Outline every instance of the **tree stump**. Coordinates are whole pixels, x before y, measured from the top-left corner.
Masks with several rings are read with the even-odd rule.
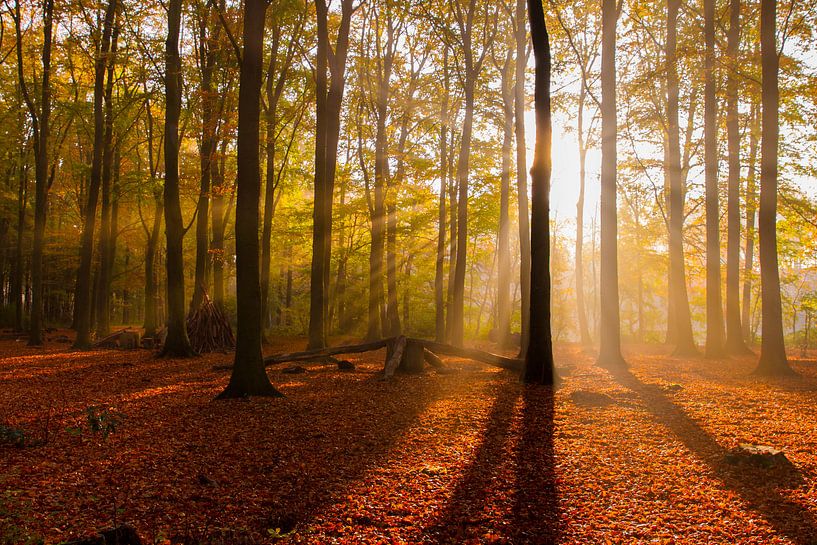
[[[424,353],[425,349],[422,344],[408,340],[397,369],[397,372],[409,374],[418,374],[423,372],[425,362]]]

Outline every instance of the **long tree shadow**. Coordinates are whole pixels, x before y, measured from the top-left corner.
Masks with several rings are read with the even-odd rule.
[[[546,545],[558,543],[560,538],[560,517],[554,442],[554,391],[552,387],[528,386],[523,389],[522,427],[519,442],[517,446],[516,487],[512,517],[512,525],[510,533],[512,543],[528,543]]]
[[[654,418],[669,429],[695,455],[709,465],[724,485],[738,494],[748,507],[759,514],[780,533],[799,545],[814,545],[817,534],[817,521],[811,511],[782,494],[777,488],[795,488],[800,482],[800,476],[790,471],[758,468],[729,464],[726,459],[729,451],[712,437],[680,407],[666,397],[657,385],[645,384],[628,370],[617,370],[611,375],[623,386],[639,394]]]
[[[486,503],[491,500],[495,487],[508,484],[501,481],[498,474],[509,453],[504,447],[508,444],[516,403],[519,397],[519,387],[510,381],[500,386],[488,417],[487,427],[470,463],[465,470],[443,512],[434,525],[426,530],[437,543],[461,543],[468,542],[485,533],[485,525],[489,520],[489,513],[486,513]]]

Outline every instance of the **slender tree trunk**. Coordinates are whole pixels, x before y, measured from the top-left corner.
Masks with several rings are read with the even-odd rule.
[[[793,372],[789,366],[785,349],[777,249],[777,208],[779,121],[778,115],[779,103],[778,75],[779,59],[776,41],[776,0],[761,0],[760,32],[761,38],[762,82],[762,130],[760,194],[758,227],[759,231],[759,252],[761,275],[762,331],[761,350],[757,373],[770,375],[789,374]]]
[[[584,136],[583,115],[586,98],[586,86],[582,85],[579,92],[579,100],[577,116],[577,134],[579,153],[579,194],[576,206],[577,211],[576,220],[575,264],[576,300],[580,343],[584,346],[588,346],[592,343],[589,331],[584,293],[584,267],[583,263],[584,223],[584,212],[586,177],[586,160],[587,150]]]
[[[501,93],[502,95],[503,113],[502,130],[503,134],[501,158],[500,197],[500,208],[499,227],[497,237],[497,250],[498,270],[496,324],[497,341],[501,346],[507,345],[510,335],[511,303],[510,299],[511,281],[510,242],[510,220],[509,215],[512,143],[513,135],[514,96],[513,91],[513,51],[508,51],[502,71]]]
[[[156,265],[163,208],[163,200],[161,191],[156,191],[154,198],[154,217],[152,226],[148,234],[148,239],[146,247],[145,264],[144,320],[144,337],[155,337],[156,333],[160,326],[158,312],[158,299],[159,295],[158,282],[156,274],[157,269]]]
[[[715,0],[704,0],[705,76],[704,102],[705,106],[704,135],[706,243],[706,304],[707,310],[706,353],[707,357],[716,358],[724,355],[724,323],[721,291],[720,246],[719,224],[720,218],[719,193],[718,189],[717,102],[715,76]]]
[[[755,246],[755,218],[757,210],[756,177],[758,144],[760,129],[760,117],[759,108],[756,103],[752,109],[752,118],[750,130],[750,139],[745,212],[746,216],[745,231],[745,257],[743,274],[744,278],[742,301],[742,332],[745,344],[751,343],[752,339],[751,330],[751,301],[753,286],[753,266]]]
[[[627,366],[621,354],[619,295],[618,281],[616,180],[617,158],[616,71],[615,64],[616,32],[617,15],[616,0],[602,0],[602,53],[601,76],[602,102],[601,106],[602,124],[601,195],[600,197],[601,217],[601,233],[600,238],[601,252],[600,291],[601,321],[600,326],[600,348],[598,362],[601,367],[614,368]]]
[[[201,137],[199,153],[200,173],[200,182],[195,231],[196,246],[194,280],[190,309],[191,313],[201,306],[208,280],[210,249],[209,233],[210,207],[212,180],[212,166],[215,153],[217,127],[218,123],[212,79],[216,65],[218,52],[217,33],[208,29],[212,4],[210,0],[198,19],[199,33],[199,57],[198,61],[200,74],[201,110],[202,122],[200,132]],[[214,28],[219,29],[221,24],[215,23]]]
[[[354,8],[351,0],[341,0],[341,17],[336,44],[330,62],[328,28],[328,9],[325,0],[316,0],[318,25],[318,49],[316,67],[316,148],[315,199],[313,219],[313,253],[310,286],[310,318],[308,347],[313,350],[327,346],[327,325],[332,235],[332,217],[334,186],[340,130],[340,116],[345,85],[346,59],[351,18]],[[328,67],[331,72],[331,82],[327,84],[326,71]]]
[[[667,0],[667,51],[666,55],[667,89],[668,146],[666,156],[668,163],[669,191],[669,291],[671,317],[670,321],[672,328],[668,336],[675,344],[674,354],[680,356],[693,356],[698,354],[693,334],[686,281],[683,242],[684,207],[685,193],[681,160],[679,114],[679,86],[677,68],[677,20],[681,4],[681,0]]]
[[[102,169],[100,230],[98,244],[99,265],[98,272],[99,277],[95,292],[96,338],[102,338],[108,335],[110,331],[110,292],[111,264],[112,222],[112,196],[113,164],[114,160],[113,109],[114,59],[116,54],[119,30],[115,22],[111,40],[104,97],[105,136],[104,134]]]
[[[43,344],[43,315],[44,311],[43,276],[43,256],[44,252],[48,189],[48,144],[51,103],[51,60],[54,1],[45,0],[42,7],[43,31],[42,60],[42,79],[40,87],[39,112],[30,96],[24,75],[20,1],[16,0],[13,17],[16,31],[16,47],[19,85],[31,118],[33,131],[35,164],[35,200],[33,245],[31,259],[31,303],[28,346],[39,346]]]
[[[117,4],[117,0],[110,0],[105,12],[102,36],[95,63],[94,100],[93,108],[94,114],[94,138],[90,180],[80,245],[80,262],[77,275],[75,298],[75,319],[77,335],[74,344],[74,348],[85,349],[91,346],[92,275],[93,247],[97,205],[102,178],[102,168],[105,128],[103,105],[103,97],[106,73],[111,45],[111,37]]]
[[[529,329],[531,261],[531,235],[528,200],[528,180],[526,150],[525,121],[525,71],[527,63],[527,36],[525,23],[526,17],[525,0],[517,0],[516,7],[516,77],[514,110],[516,150],[516,165],[519,218],[520,263],[521,313],[521,345],[520,354],[525,354],[527,350],[529,335]]]
[[[730,0],[730,22],[728,36],[728,47],[729,67],[727,71],[727,111],[726,116],[728,147],[727,233],[726,310],[726,337],[725,348],[729,354],[745,354],[749,352],[742,335],[740,303],[740,176],[740,140],[738,110],[738,85],[737,74],[740,43],[740,0]]]
[[[166,72],[165,77],[166,99],[166,111],[164,153],[165,166],[164,207],[167,254],[166,258],[168,327],[167,336],[161,354],[167,357],[188,357],[194,354],[186,332],[185,315],[184,261],[183,250],[184,229],[179,192],[179,121],[181,106],[181,63],[179,53],[179,38],[183,0],[168,0],[168,32],[166,44]]]
[[[530,338],[526,353],[523,375],[524,382],[528,383],[552,385],[555,378],[551,326],[550,232],[549,223],[549,190],[552,167],[551,157],[552,139],[550,82],[551,74],[551,60],[549,40],[542,3],[538,0],[528,0],[528,6],[532,41],[536,63],[535,90],[536,140],[533,166],[531,170],[532,186],[531,287]]]
[[[469,167],[474,110],[474,80],[467,77],[464,90],[465,100],[465,109],[457,170],[458,197],[457,202],[457,251],[455,265],[453,294],[451,344],[460,347],[464,344],[464,304],[468,230],[468,185]]]
[[[215,305],[223,309],[225,297],[225,282],[224,275],[225,253],[224,241],[226,224],[225,213],[225,195],[226,187],[224,177],[227,139],[225,137],[221,142],[220,159],[220,165],[214,165],[213,178],[213,192],[211,212],[212,220],[212,242],[211,246],[213,257],[213,300]]]
[[[261,181],[259,147],[260,104],[266,0],[244,0],[243,52],[240,73],[239,95],[237,199],[236,210],[237,308],[237,334],[235,359],[230,382],[218,398],[237,398],[249,396],[282,396],[270,382],[265,370],[262,351],[262,314],[259,259],[259,212]]]
[[[453,326],[454,304],[454,285],[455,265],[457,258],[458,222],[457,223],[458,205],[458,182],[456,178],[449,180],[449,229],[450,233],[449,240],[449,261],[448,282],[446,300],[446,340],[450,342],[452,336]],[[453,162],[453,134],[451,142],[452,157],[449,161]],[[449,172],[454,173],[453,165],[449,163]]]
[[[27,163],[23,164],[26,158],[24,153],[21,151],[21,162],[19,172],[18,201],[17,236],[15,247],[15,252],[14,269],[11,290],[11,295],[15,309],[14,327],[16,331],[22,331],[24,310],[23,297],[24,270],[23,263],[23,248],[28,196],[28,185],[29,167]]]
[[[448,114],[450,87],[448,65],[448,47],[444,47],[443,54],[444,89],[441,102],[440,123],[440,184],[437,245],[435,268],[435,340],[443,343],[446,339],[445,317],[444,274],[446,240],[446,195],[448,180]]]

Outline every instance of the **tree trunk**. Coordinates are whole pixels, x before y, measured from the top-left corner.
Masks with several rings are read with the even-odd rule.
[[[513,51],[508,51],[502,71],[501,91],[503,112],[502,127],[502,139],[500,190],[500,208],[499,227],[497,237],[497,249],[498,271],[496,321],[495,325],[497,342],[502,346],[508,343],[510,335],[511,303],[510,298],[511,282],[509,205],[510,199],[511,157],[513,133],[513,103],[514,99],[513,88]]]
[[[551,152],[552,140],[550,82],[551,76],[551,57],[549,40],[542,3],[538,0],[529,0],[528,5],[531,34],[536,64],[535,83],[536,140],[533,166],[531,170],[532,186],[531,287],[530,338],[526,353],[523,380],[527,383],[552,385],[555,379],[551,327],[550,231],[549,224],[549,194],[552,165]]]
[[[260,103],[266,0],[244,0],[243,56],[240,70],[238,136],[237,148],[238,154],[236,221],[237,299],[237,333],[235,359],[230,382],[219,398],[239,398],[247,396],[282,396],[270,382],[265,370],[262,352],[262,312],[259,261],[259,212],[261,181],[259,147]]]
[[[779,121],[778,117],[779,99],[778,79],[779,59],[776,41],[776,0],[760,0],[761,16],[760,20],[762,75],[762,130],[760,194],[758,227],[759,231],[759,252],[761,275],[762,331],[761,350],[757,373],[773,375],[788,374],[793,372],[789,366],[785,349],[777,249],[777,208]]]
[[[693,334],[686,281],[683,242],[684,205],[685,193],[681,160],[679,116],[679,86],[677,68],[677,22],[681,0],[667,0],[667,48],[666,55],[667,89],[668,147],[666,155],[668,164],[669,190],[669,294],[669,309],[671,314],[668,325],[669,337],[675,344],[674,354],[680,356],[692,356],[698,354]]]
[[[600,286],[600,348],[598,362],[600,366],[610,368],[625,367],[626,363],[621,354],[617,242],[617,188],[616,184],[617,152],[616,74],[615,61],[617,12],[616,0],[602,0],[602,53],[601,76],[602,100],[601,108],[602,126],[601,193],[600,197],[601,219],[600,251],[601,255]]]
[[[181,20],[182,0],[168,0],[168,32],[166,44],[166,72],[165,77],[166,99],[166,112],[164,148],[165,158],[164,210],[166,231],[166,252],[168,329],[161,355],[167,357],[188,357],[194,354],[186,332],[185,315],[184,261],[183,248],[184,228],[179,195],[179,121],[181,106],[181,63],[179,53],[179,36]]]
[[[719,228],[720,214],[718,185],[717,102],[715,76],[715,0],[704,0],[705,75],[704,104],[705,111],[704,128],[705,196],[706,240],[706,356],[712,358],[724,356],[724,324],[721,291],[720,248]]]
[[[730,22],[728,34],[728,44],[729,68],[727,72],[727,111],[726,116],[728,147],[727,233],[726,310],[726,337],[725,348],[729,354],[745,354],[749,352],[742,335],[740,300],[740,185],[741,170],[740,157],[740,143],[738,101],[738,82],[737,75],[740,44],[740,0],[730,0]]]
[[[227,138],[224,138],[221,143],[220,158],[220,164],[213,171],[213,192],[211,212],[212,220],[212,242],[211,246],[213,257],[213,303],[220,308],[224,309],[225,291],[224,266],[225,262],[225,250],[224,241],[226,224],[225,211],[225,193],[227,189],[224,178]]]
[[[440,184],[437,245],[435,268],[435,341],[444,342],[446,338],[445,318],[444,273],[446,241],[446,195],[448,180],[448,114],[450,87],[448,65],[448,47],[444,46],[443,55],[444,89],[441,103],[440,122]]]
[[[112,190],[114,150],[113,146],[113,104],[114,58],[116,54],[119,30],[117,22],[115,23],[110,44],[110,54],[107,67],[107,78],[104,95],[104,115],[105,132],[104,136],[102,168],[100,234],[98,242],[99,265],[98,272],[99,276],[95,294],[96,337],[101,338],[110,334],[110,296],[112,225]]]
[[[331,256],[333,195],[340,127],[340,115],[345,84],[345,68],[351,17],[353,10],[352,0],[341,0],[341,18],[336,44],[330,61],[328,26],[328,8],[325,0],[316,0],[318,44],[316,62],[316,139],[315,170],[315,198],[313,216],[313,251],[310,284],[310,315],[308,347],[314,349],[325,347],[327,343],[327,330],[328,300]],[[327,68],[331,70],[331,85],[327,80]]]
[[[579,334],[581,345],[588,346],[592,343],[589,331],[584,293],[584,267],[583,263],[584,221],[584,211],[586,180],[586,161],[587,149],[584,137],[583,115],[586,98],[586,90],[583,82],[579,92],[579,100],[577,116],[577,134],[579,153],[579,194],[576,206],[577,211],[576,220],[575,263],[576,298]]]
[[[210,22],[211,2],[207,2],[198,18],[199,33],[198,62],[200,75],[201,113],[200,145],[199,152],[200,174],[200,184],[197,208],[195,234],[196,246],[194,280],[190,308],[190,312],[194,312],[201,306],[208,283],[210,244],[208,233],[212,179],[212,166],[215,153],[218,119],[214,103],[216,98],[212,83],[212,79],[217,60],[218,48],[218,32],[207,29]],[[221,24],[217,22],[213,24],[214,29],[221,29]]]
[[[751,301],[753,285],[753,266],[755,246],[755,218],[757,210],[756,177],[758,144],[760,129],[760,115],[758,105],[754,103],[751,114],[752,118],[750,130],[750,139],[745,211],[746,217],[745,222],[745,257],[743,273],[744,277],[742,300],[742,332],[745,344],[751,343]]]
[[[94,138],[90,180],[80,245],[80,262],[77,275],[75,298],[75,323],[77,332],[74,347],[80,349],[91,348],[92,269],[94,236],[97,205],[102,178],[102,164],[105,133],[103,105],[103,97],[106,71],[109,60],[113,22],[117,7],[117,0],[110,0],[106,9],[103,26],[102,38],[95,62],[94,99],[93,109],[94,113]]]
[[[517,0],[516,9],[516,77],[514,111],[515,124],[516,160],[520,253],[521,320],[521,348],[520,355],[526,353],[529,336],[529,331],[531,256],[531,232],[529,220],[527,161],[526,157],[525,117],[525,71],[527,63],[527,56],[526,52],[527,44],[525,0]]]

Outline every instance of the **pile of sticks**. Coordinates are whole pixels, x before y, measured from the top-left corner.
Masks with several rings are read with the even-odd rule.
[[[223,310],[213,303],[205,292],[202,303],[198,309],[188,315],[186,322],[188,336],[194,350],[199,353],[221,352],[235,349],[235,340],[229,320]]]

